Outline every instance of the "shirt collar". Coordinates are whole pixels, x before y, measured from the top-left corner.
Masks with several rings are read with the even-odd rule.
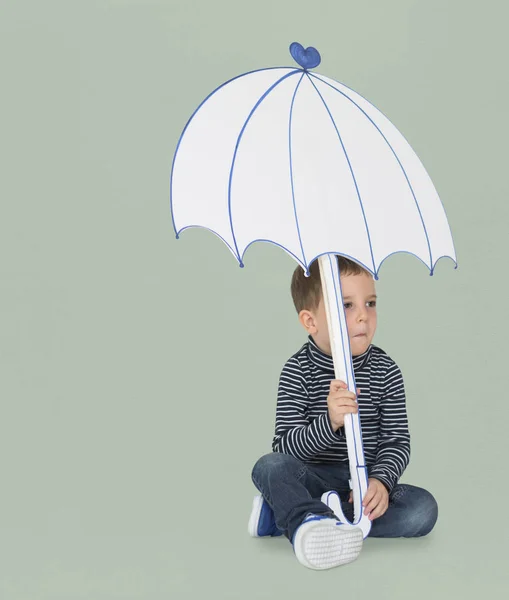
[[[308,338],[308,354],[310,361],[323,370],[335,372],[334,371],[333,357],[323,352],[316,344],[311,335]],[[352,360],[354,371],[362,369],[368,364],[372,353],[372,346],[371,343],[363,354],[356,356],[352,356]]]

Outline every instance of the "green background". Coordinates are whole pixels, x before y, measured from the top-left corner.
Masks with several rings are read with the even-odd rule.
[[[0,401],[0,599],[5,600],[212,598],[230,599],[315,598],[450,598],[507,597],[507,397],[507,138],[508,134],[507,9],[504,1],[273,1],[2,1],[0,16],[1,107],[0,248]],[[433,277],[416,257],[400,254],[383,263],[378,284],[380,325],[374,341],[396,360],[404,372],[412,437],[412,459],[402,481],[429,488],[439,501],[440,520],[430,537],[411,540],[367,540],[359,560],[341,569],[315,573],[300,566],[286,539],[250,539],[246,527],[254,492],[249,473],[258,456],[270,451],[278,376],[284,361],[306,341],[291,304],[288,284],[295,264],[283,251],[263,243],[250,247],[242,270],[220,240],[204,230],[189,230],[176,242],[168,202],[170,165],[178,138],[191,112],[213,88],[235,75],[265,66],[292,65],[287,46],[293,41],[318,46],[323,58],[318,71],[349,85],[381,109],[408,139],[430,174],[446,208],[458,254],[458,271],[448,259],[441,260]]]

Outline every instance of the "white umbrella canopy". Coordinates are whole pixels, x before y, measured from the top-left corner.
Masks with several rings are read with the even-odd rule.
[[[439,258],[450,257],[457,266],[453,241],[444,208],[429,176],[415,152],[394,125],[368,101],[346,86],[322,75],[309,71],[320,63],[319,51],[293,43],[289,50],[301,68],[267,68],[241,75],[221,85],[204,100],[187,122],[175,152],[170,183],[170,204],[176,235],[191,227],[207,228],[221,238],[242,266],[246,249],[256,241],[270,242],[283,248],[308,272],[313,260],[319,260],[336,377],[346,381],[351,392],[356,389],[341,291],[340,273],[334,255],[339,254],[350,258],[364,267],[377,279],[381,264],[389,256],[398,252],[411,253],[428,266],[431,275]],[[354,525],[362,528],[366,538],[372,524],[362,513],[362,497],[368,487],[359,416],[354,414],[344,421],[354,496]],[[347,522],[338,506],[337,515]]]
[[[201,104],[186,126],[175,154],[171,182],[172,214],[177,235],[187,228],[197,226],[208,228],[224,241],[242,266],[246,248],[256,241],[267,241],[279,245],[307,270],[316,257],[331,253],[342,254],[361,264],[376,277],[385,258],[397,252],[407,252],[415,255],[433,272],[436,262],[445,255],[456,261],[454,246],[444,208],[427,172],[407,141],[385,116],[357,93],[336,81],[303,69],[272,68],[242,75],[219,87]]]

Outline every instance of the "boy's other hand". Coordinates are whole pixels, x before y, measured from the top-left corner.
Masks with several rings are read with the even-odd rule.
[[[344,425],[344,419],[346,414],[353,414],[358,412],[358,405],[356,401],[356,395],[348,390],[347,384],[340,380],[332,380],[330,386],[329,394],[327,398],[328,412],[333,430],[336,431]],[[359,387],[356,393],[360,393]]]
[[[363,500],[364,514],[368,515],[370,522],[383,515],[387,510],[389,503],[389,493],[383,483],[374,478],[368,478],[368,488]],[[350,491],[349,503],[353,503],[353,493]]]

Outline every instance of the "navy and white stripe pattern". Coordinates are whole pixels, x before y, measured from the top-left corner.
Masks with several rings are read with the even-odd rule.
[[[279,383],[275,432],[272,447],[273,451],[289,454],[306,463],[329,463],[348,462],[347,445],[343,427],[334,433],[328,416],[327,401],[331,380],[335,378],[332,357],[322,352],[309,335],[308,342],[288,360],[282,371]],[[369,477],[380,479],[390,492],[408,465],[410,454],[410,437],[406,410],[404,384],[401,372],[396,363],[380,348],[371,344],[364,354],[353,357],[354,372],[357,386],[361,391],[358,399],[365,458]]]

